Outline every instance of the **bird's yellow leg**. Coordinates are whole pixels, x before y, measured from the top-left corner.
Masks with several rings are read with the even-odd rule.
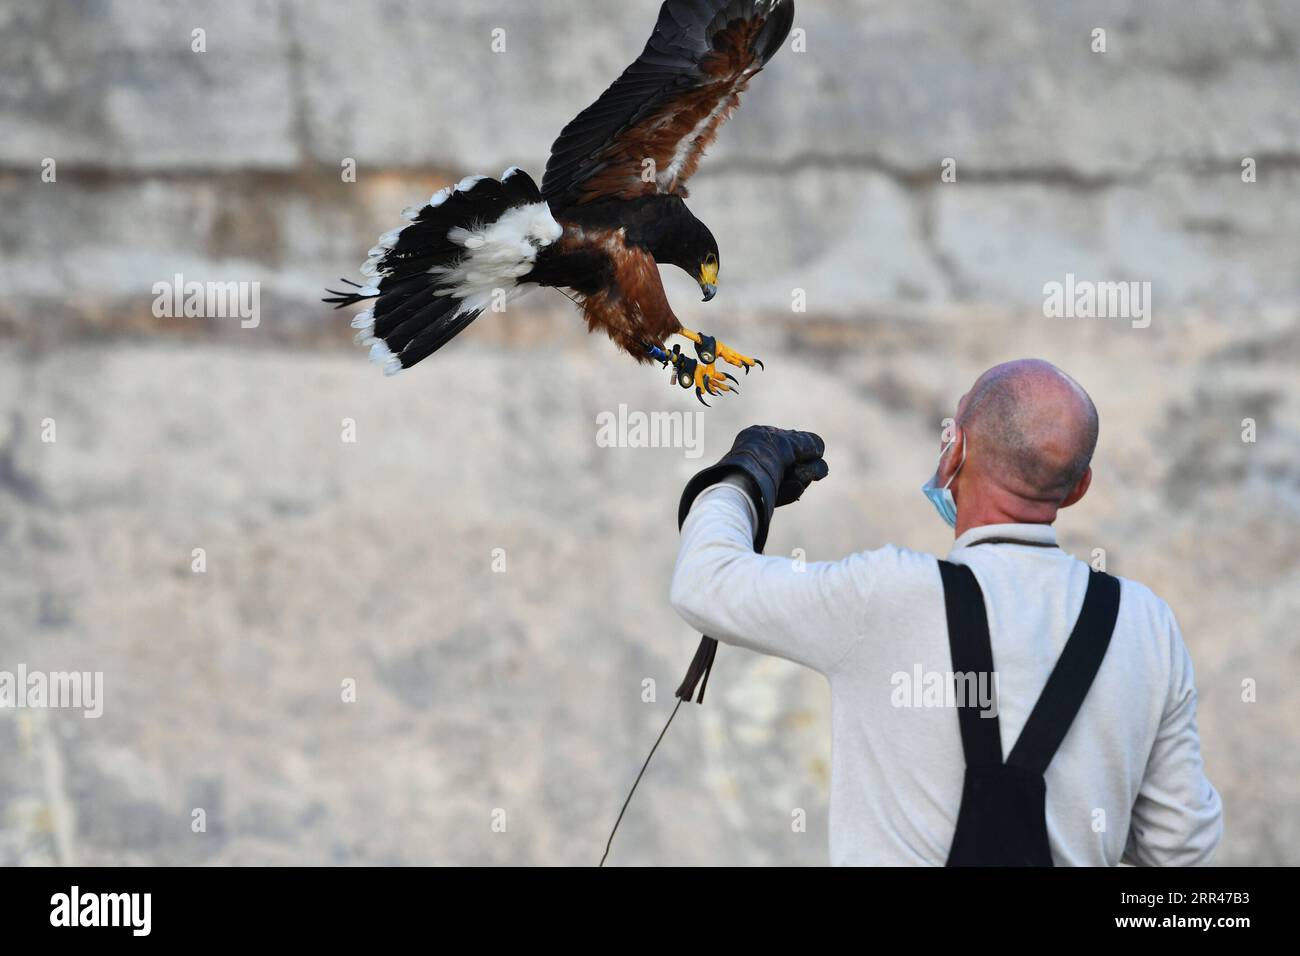
[[[671,364],[673,371],[671,380],[684,389],[694,388],[697,399],[703,404],[708,405],[704,400],[705,393],[715,396],[728,392],[738,393],[738,389],[733,383],[737,380],[728,373],[716,371],[712,364],[707,365],[683,354],[679,346],[674,346],[671,353],[665,352],[656,346],[648,346],[651,357],[667,366]]]
[[[744,355],[732,349],[713,337],[684,328],[679,333],[694,343],[701,363],[709,368],[711,373],[715,362],[720,360],[735,367],[743,368],[747,375],[750,368],[756,365],[761,368],[765,367],[760,360]]]

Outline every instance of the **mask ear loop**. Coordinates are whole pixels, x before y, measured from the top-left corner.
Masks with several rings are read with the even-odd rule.
[[[954,479],[964,466],[967,456],[967,438],[963,429],[962,436],[963,450],[962,459],[957,468],[950,477],[946,483],[942,486],[944,490],[948,489]],[[944,449],[941,453],[941,457],[956,443],[955,437]]]

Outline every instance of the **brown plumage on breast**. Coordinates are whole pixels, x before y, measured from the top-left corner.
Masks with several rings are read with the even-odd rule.
[[[590,331],[603,330],[610,339],[639,362],[648,363],[652,361],[647,345],[663,347],[665,339],[679,331],[681,326],[668,301],[656,261],[645,249],[627,244],[624,230],[591,230],[567,225],[558,250],[563,254],[598,248],[609,257],[613,280],[594,292],[577,294],[577,299]]]

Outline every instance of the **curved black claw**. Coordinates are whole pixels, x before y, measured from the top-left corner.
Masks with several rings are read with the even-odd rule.
[[[701,389],[696,386],[695,393],[698,401],[703,405],[710,408],[713,407],[706,402],[705,403]]]
[[[765,369],[764,363],[755,357],[754,362],[761,369]]]
[[[728,379],[732,382],[738,385],[738,381],[733,375],[729,373],[724,371],[722,373],[724,377]]]

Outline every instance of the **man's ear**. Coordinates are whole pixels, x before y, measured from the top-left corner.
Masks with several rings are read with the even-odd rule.
[[[1074,488],[1059,507],[1063,509],[1076,503],[1084,497],[1090,487],[1092,476],[1092,469],[1089,467]]]
[[[965,457],[966,441],[966,435],[964,429],[960,426],[956,426],[953,435],[953,441],[939,461],[936,473],[936,482],[939,487],[945,486],[954,476],[962,465]]]

